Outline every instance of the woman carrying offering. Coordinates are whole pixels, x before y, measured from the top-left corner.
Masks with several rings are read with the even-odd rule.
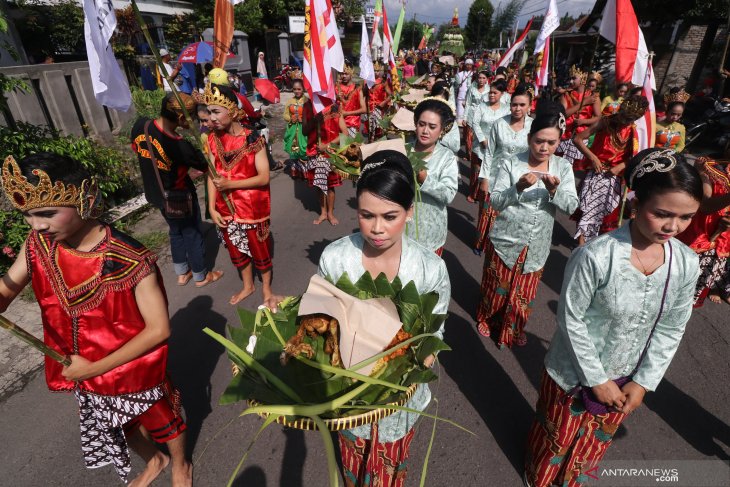
[[[420,189],[420,201],[415,202],[415,220],[407,226],[407,235],[440,256],[447,238],[447,207],[453,200],[458,189],[458,164],[455,154],[439,143],[439,139],[452,129],[455,119],[454,112],[445,100],[435,98],[427,98],[417,105],[414,115],[416,130],[415,152],[428,153],[425,157],[426,168],[419,170],[415,177]]]
[[[565,126],[565,117],[560,106],[548,102],[540,105],[528,137],[528,151],[504,158],[500,164],[492,189],[490,203],[499,214],[486,242],[484,269],[481,286],[482,297],[477,310],[477,327],[482,336],[490,336],[493,329],[497,334],[497,346],[526,345],[524,329],[550,249],[553,225],[557,209],[570,215],[578,205],[572,169],[567,161],[553,155],[559,143],[561,134]]]
[[[627,163],[634,154],[634,147],[639,145],[634,122],[644,114],[650,105],[643,95],[632,95],[624,100],[617,114],[605,117],[586,131],[574,135],[573,142],[591,164],[592,169],[588,170],[581,185],[580,194],[579,218],[575,237],[581,245],[602,233],[615,229],[618,225],[618,208],[621,200],[622,190],[621,177]],[[590,150],[583,142],[594,133],[595,138]]]
[[[525,152],[528,148],[528,137],[533,119],[527,115],[532,101],[533,87],[521,83],[515,90],[511,98],[510,107],[510,114],[502,117],[494,122],[487,139],[482,142],[483,156],[479,174],[480,190],[485,196],[480,211],[477,227],[477,240],[475,244],[475,250],[478,254],[485,249],[485,241],[496,216],[494,210],[490,207],[488,194],[496,176],[501,160],[508,158],[518,153]]]
[[[230,255],[232,263],[239,271],[243,284],[242,290],[230,298],[229,303],[235,305],[255,291],[252,264],[261,274],[264,300],[272,295],[271,283],[273,266],[271,258],[269,166],[264,138],[257,132],[242,126],[238,120],[243,116],[235,94],[230,87],[209,84],[202,95],[210,113],[210,125],[212,129],[208,137],[208,143],[218,176],[208,179],[209,209],[211,220],[218,226],[219,234]],[[233,208],[233,214],[224,198],[224,194]]]
[[[524,484],[534,487],[583,485],[586,474],[594,470],[605,454],[617,429],[627,416],[641,405],[647,392],[655,390],[677,350],[692,309],[693,296],[699,272],[696,254],[674,237],[686,228],[697,211],[703,196],[702,182],[698,173],[682,156],[669,150],[651,148],[641,152],[631,160],[625,172],[626,183],[636,192],[636,217],[620,229],[601,236],[574,251],[567,265],[557,315],[557,329],[547,353],[535,418],[528,439]]]
[[[284,119],[287,123],[287,128],[284,137],[284,149],[289,155],[291,160],[299,161],[306,157],[307,139],[303,133],[302,128],[304,106],[308,100],[304,93],[303,81],[297,78],[292,81],[292,89],[293,97],[288,100],[285,106],[283,115]]]

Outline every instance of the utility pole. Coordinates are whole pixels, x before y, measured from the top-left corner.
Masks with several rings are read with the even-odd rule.
[[[483,9],[481,9],[477,12],[478,20],[479,18],[478,25],[477,38],[477,42],[478,50],[481,50],[482,45],[480,32],[481,28],[482,20],[484,13],[485,13]]]
[[[417,47],[415,44],[415,34],[416,28],[415,30],[416,24],[416,15],[415,11],[413,15],[412,28],[412,48],[416,48]]]

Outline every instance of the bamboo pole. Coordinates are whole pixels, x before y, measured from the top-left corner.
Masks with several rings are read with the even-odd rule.
[[[157,66],[161,74],[167,82],[171,89],[189,126],[194,130],[197,135],[201,132],[198,123],[192,117],[185,106],[175,84],[166,69],[160,55],[153,42],[147,25],[143,18],[135,0],[131,0],[131,4],[137,21],[139,24],[146,41],[155,59]],[[213,161],[208,157],[206,157],[210,174],[214,178],[219,177]],[[236,212],[226,193],[219,192],[232,215]],[[196,146],[201,152],[206,153],[199,136],[193,136]]]
[[[59,353],[55,350],[47,346],[44,342],[1,315],[0,316],[0,327],[1,327],[7,330],[17,338],[25,342],[37,350],[65,366],[71,365],[71,361],[70,358]]]

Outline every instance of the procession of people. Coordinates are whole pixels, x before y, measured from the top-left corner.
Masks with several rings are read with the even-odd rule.
[[[432,313],[447,315],[454,282],[462,278],[441,257],[449,246],[449,208],[462,187],[475,221],[473,252],[484,257],[472,327],[503,351],[527,345],[531,314],[553,243],[553,226],[560,213],[576,221],[555,318],[555,332],[545,358],[535,416],[525,442],[524,486],[579,486],[586,483],[586,473],[602,460],[620,425],[657,389],[681,341],[694,307],[730,304],[730,153],[691,162],[684,154],[686,130],[681,122],[689,95],[679,86],[655,96],[665,100],[666,116],[657,125],[655,147],[640,147],[637,125],[654,103],[627,83],[602,87],[603,76],[589,68],[573,65],[563,87],[555,75],[547,87],[534,82],[536,65],[497,66],[491,51],[466,53],[445,65],[428,50],[404,50],[396,58],[404,79],[396,82],[392,71],[377,62],[373,84],[360,80],[348,61],[337,77],[333,98],[326,108],[310,97],[299,76],[291,84],[292,97],[284,103],[285,130],[275,138],[289,158],[282,164],[294,183],[317,193],[319,230],[340,222],[335,213],[337,190],[347,178],[354,179],[357,207],[337,206],[337,215],[357,214],[358,232],[343,232],[318,255],[318,275],[336,284],[344,275],[354,283],[367,274],[414,285],[419,294],[437,293]],[[73,392],[80,406],[81,442],[87,468],[112,464],[123,481],[137,487],[149,485],[170,462],[174,487],[192,486],[193,466],[185,455],[186,428],[179,393],[166,373],[170,310],[155,255],[134,239],[101,220],[103,203],[93,175],[71,158],[50,151],[15,160],[9,153],[2,164],[2,190],[32,228],[16,261],[0,281],[0,311],[4,311],[28,284],[40,303],[46,345],[66,358],[64,364],[46,358],[46,381],[50,390]],[[131,132],[131,144],[139,164],[147,200],[166,220],[176,285],[210,286],[210,292],[224,294],[229,305],[256,311],[260,304],[273,311],[283,301],[274,278],[273,232],[279,243],[302,238],[272,220],[272,201],[282,196],[272,190],[267,139],[257,130],[240,94],[213,72],[202,92],[166,94],[155,119],[139,118]],[[346,486],[404,486],[415,425],[432,399],[428,384],[419,384],[400,410],[375,421],[338,432],[340,468]],[[219,242],[227,250],[242,286],[222,290],[222,272],[207,264],[202,231],[203,218],[214,224]],[[191,129],[186,112],[204,122],[202,152],[177,130]],[[337,165],[343,145],[355,145],[357,176],[345,172]],[[131,480],[130,448],[143,458],[146,468]],[[412,119],[412,129],[388,125],[400,109]],[[397,148],[379,149],[366,156],[361,152],[369,144],[397,141]],[[421,357],[418,366],[428,371],[438,361],[438,350]],[[206,173],[198,188],[187,172],[191,169]],[[261,280],[263,303],[253,297],[257,280]],[[448,317],[434,335],[442,339],[449,326]],[[263,53],[260,54],[258,76],[266,77]],[[409,90],[420,93],[415,101],[404,100]],[[198,205],[198,191],[205,192],[206,207]],[[292,206],[286,210],[305,215],[306,209]]]

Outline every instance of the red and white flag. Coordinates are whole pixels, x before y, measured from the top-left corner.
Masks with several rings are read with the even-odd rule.
[[[305,27],[303,77],[305,87],[313,103],[315,114],[320,112],[335,101],[335,77],[332,70],[342,72],[344,65],[344,56],[340,41],[339,33],[330,0],[306,0],[305,9]]]
[[[388,21],[385,3],[383,3],[382,6],[383,30],[383,61],[388,64],[391,69],[396,66],[395,62],[395,58],[392,50],[393,40]]]
[[[635,122],[638,136],[638,151],[655,146],[656,126],[656,111],[652,89],[655,84],[655,80],[651,60],[648,61],[647,72],[644,80],[642,93],[647,99],[649,103],[649,107],[645,114]]]
[[[518,50],[523,48],[533,20],[531,17],[522,33],[512,45],[505,53],[498,63],[498,67],[506,67],[512,60],[515,54]]]
[[[549,0],[547,8],[541,28],[537,38],[535,47],[534,54],[542,53],[542,59],[536,77],[536,83],[539,87],[548,85],[548,79],[550,48],[550,35],[559,27],[560,21],[556,0]]]
[[[615,68],[616,82],[630,82],[636,86],[643,86],[649,67],[649,52],[630,0],[608,0],[604,10],[599,34],[616,45]],[[655,84],[652,84],[652,89],[656,88]]]

